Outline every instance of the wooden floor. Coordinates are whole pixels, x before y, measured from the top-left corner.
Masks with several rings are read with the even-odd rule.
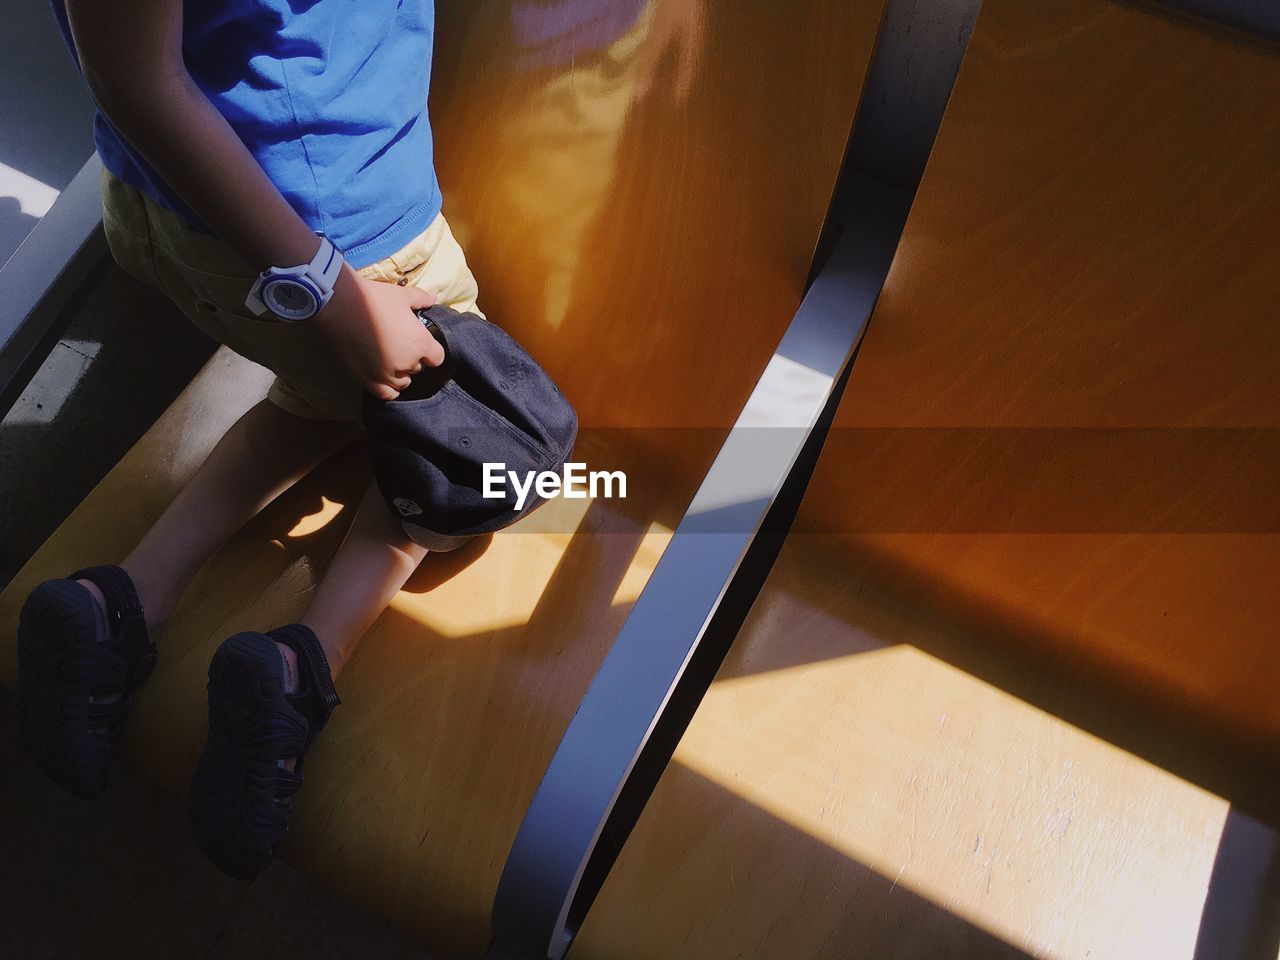
[[[589,960],[790,956],[846,960],[1037,957],[1133,960],[1217,957],[1256,960],[1266,954],[1231,950],[1280,916],[1280,833],[1233,811],[1226,800],[1054,714],[1055,707],[1085,699],[1068,672],[991,661],[989,638],[920,612],[919,605],[852,573],[838,542],[793,534],[724,667],[699,710],[586,921],[571,955]],[[1089,704],[1094,720],[1123,731],[1136,721],[1114,698],[1099,695]],[[1230,817],[1230,836],[1247,835],[1246,851],[1219,852]],[[1205,904],[1214,871],[1223,903]],[[1230,922],[1209,922],[1225,908]]]

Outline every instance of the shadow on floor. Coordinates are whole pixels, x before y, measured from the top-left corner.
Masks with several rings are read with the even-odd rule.
[[[1193,960],[1275,960],[1280,951],[1280,844],[1273,830],[1233,808],[1228,814],[1216,858],[1201,921]]]
[[[118,767],[106,795],[94,802],[79,800],[49,782],[27,762],[16,741],[12,720],[12,696],[0,693],[0,845],[0,954],[33,960],[201,958],[216,960],[244,957],[287,960],[306,958],[358,958],[362,960],[425,960],[425,956],[390,927],[362,915],[283,863],[277,863],[252,884],[233,880],[205,862],[190,835],[184,806]]]
[[[109,264],[91,276],[92,287],[81,292],[62,337],[0,423],[0,581],[6,584],[42,543],[171,403],[218,346],[161,295]]]

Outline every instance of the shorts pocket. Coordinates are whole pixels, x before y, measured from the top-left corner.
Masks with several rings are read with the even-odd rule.
[[[273,327],[289,327],[295,325],[275,317],[268,312],[259,317],[250,310],[245,301],[257,278],[256,274],[229,275],[211,272],[197,268],[172,255],[162,248],[156,254],[158,260],[157,269],[163,274],[167,273],[181,285],[182,293],[192,299],[193,306],[205,312],[219,312],[256,324]]]
[[[314,360],[320,349],[319,339],[305,321],[297,323],[281,320],[268,312],[259,318],[250,311],[244,301],[253,281],[245,277],[229,277],[197,271],[158,250],[155,261],[160,287],[193,324],[240,355],[280,373],[296,370],[299,365]]]

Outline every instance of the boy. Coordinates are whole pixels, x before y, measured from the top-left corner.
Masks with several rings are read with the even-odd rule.
[[[157,655],[153,642],[195,573],[243,523],[327,456],[359,438],[361,391],[392,400],[424,366],[440,364],[444,353],[412,311],[436,302],[476,313],[476,284],[442,214],[426,107],[434,15],[432,0],[312,0],[225,0],[216,4],[146,0],[53,0],[54,13],[98,105],[94,136],[103,162],[104,226],[113,256],[124,269],[165,292],[192,321],[237,352],[277,372],[268,396],[233,425],[167,510],[120,565],[93,566],[38,585],[24,605],[19,631],[18,722],[23,743],[45,772],[82,796],[97,796],[106,784],[117,731]],[[192,827],[198,842],[215,864],[235,876],[253,877],[268,865],[284,834],[303,754],[338,701],[332,683],[357,643],[426,554],[407,537],[371,482],[346,538],[300,620],[266,632],[239,632],[220,645],[208,672],[210,736],[191,787]]]

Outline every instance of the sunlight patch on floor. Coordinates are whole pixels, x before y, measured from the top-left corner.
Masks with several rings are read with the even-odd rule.
[[[628,568],[612,598],[612,606],[631,605],[638,599],[663,553],[669,544],[673,531],[664,525],[656,522],[650,524],[637,549],[634,561]]]
[[[1190,958],[1228,803],[1223,800],[905,643],[715,682],[676,754],[676,760],[752,804],[1033,956],[1074,960],[1091,956]]]
[[[553,530],[541,529],[523,521],[498,534],[475,560],[424,592],[402,589],[393,599],[390,608],[444,636],[462,638],[527,624],[548,592],[568,551],[575,548],[590,552],[590,559],[556,586],[559,603],[569,595],[588,608],[598,607],[597,594],[604,590],[610,608],[633,603],[650,576],[672,532],[656,522],[642,534],[595,533],[569,528],[582,525],[592,502],[585,500],[556,504],[561,513]],[[573,543],[577,537],[591,538],[589,543]]]

